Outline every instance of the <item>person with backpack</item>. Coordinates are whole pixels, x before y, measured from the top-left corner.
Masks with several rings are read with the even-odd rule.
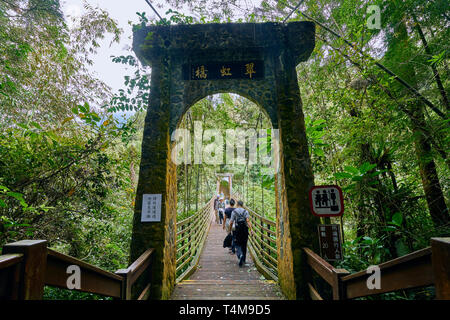
[[[231,217],[232,213],[235,209],[235,201],[236,200],[232,199],[229,201],[229,205],[225,210],[223,228],[226,232],[227,236],[231,234],[232,239],[230,251],[231,254],[235,254],[235,234],[232,229]]]
[[[233,224],[235,229],[236,239],[235,243],[236,247],[236,251],[237,257],[239,261],[239,266],[242,267],[246,260],[247,244],[249,233],[249,228],[252,228],[249,220],[250,216],[248,211],[243,208],[243,201],[239,199],[237,207],[232,213],[231,217],[231,221]]]

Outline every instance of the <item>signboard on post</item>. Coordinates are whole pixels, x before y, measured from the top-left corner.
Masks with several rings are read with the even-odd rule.
[[[336,185],[327,185],[323,186],[315,186],[311,188],[309,193],[311,210],[314,215],[321,217],[330,217],[341,216],[344,211],[343,196],[342,191],[340,187]]]
[[[160,222],[161,220],[161,203],[162,195],[160,194],[143,194],[142,207],[141,218],[141,222]]]
[[[340,224],[330,224],[328,225],[318,225],[319,240],[321,257],[328,261],[333,261],[342,260],[342,249],[340,235]]]
[[[226,62],[206,62],[202,64],[192,64],[183,66],[183,76],[184,80],[212,80],[235,79],[247,79],[251,80],[264,78],[264,62],[261,60],[256,60],[252,61],[244,61],[238,62],[234,61]]]

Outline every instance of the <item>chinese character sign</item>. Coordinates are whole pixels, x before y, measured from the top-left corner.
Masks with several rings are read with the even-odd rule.
[[[160,194],[144,194],[143,197],[142,205],[141,222],[160,222],[161,220],[161,203],[162,195]]]
[[[320,249],[321,257],[328,261],[334,261],[342,259],[342,253],[340,231],[340,224],[331,224],[329,225],[318,225],[318,229]]]
[[[337,186],[332,185],[330,186],[315,186],[311,188],[309,193],[311,210],[313,214],[317,216],[324,217],[341,216],[344,211],[343,197],[342,190]]]
[[[202,65],[197,67],[195,73],[195,77],[198,79],[207,79],[207,74],[208,70],[207,69],[206,70],[204,65]]]
[[[230,62],[208,62],[200,64],[192,64],[183,66],[183,76],[184,80],[213,80],[236,79],[247,79],[251,80],[264,78],[264,61],[256,60],[254,61]]]

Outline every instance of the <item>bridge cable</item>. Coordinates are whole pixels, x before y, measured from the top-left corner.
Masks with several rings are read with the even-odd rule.
[[[149,0],[145,0],[146,2],[156,14],[159,18],[161,22],[162,20],[163,22],[163,19],[156,10],[150,2]]]
[[[293,10],[291,6],[285,5],[290,8],[291,8],[292,10],[286,17],[283,21],[283,23],[287,23],[286,22],[289,18],[300,6],[304,1],[305,0],[301,0]]]

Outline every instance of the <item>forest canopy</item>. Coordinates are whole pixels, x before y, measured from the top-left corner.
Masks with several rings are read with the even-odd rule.
[[[283,1],[264,0],[250,7],[241,1],[195,0],[168,0],[158,2],[172,8],[160,19],[144,12],[128,19],[135,21],[134,29],[146,24],[160,25],[241,22],[267,22],[312,21],[316,23],[316,46],[309,60],[297,65],[297,75],[305,116],[306,130],[316,185],[337,184],[344,190],[345,212],[342,222],[337,217],[330,220],[344,225],[344,259],[335,265],[354,272],[428,246],[431,237],[450,235],[449,192],[450,188],[449,131],[449,70],[450,8],[446,0],[373,0],[329,0]],[[108,35],[117,43],[123,31],[104,9],[85,4],[84,12],[76,25],[69,28],[59,0],[0,0],[0,245],[23,239],[47,239],[51,247],[111,271],[127,266],[145,113],[150,90],[150,70],[143,67],[132,51],[111,59],[134,69],[134,76],[125,76],[122,90],[115,92],[91,72],[93,57],[102,48],[99,43]],[[274,221],[275,217],[274,173],[257,166],[212,166],[192,164],[177,166],[178,216],[181,219],[193,214],[215,194],[215,172],[234,172],[236,188],[255,211]],[[270,121],[256,104],[240,96],[226,93],[208,97],[194,104],[185,115],[178,127],[193,130],[192,121],[203,121],[205,127],[271,127]],[[368,22],[374,12],[368,11],[368,5],[380,8],[379,26],[375,28]],[[47,298],[58,297],[59,292],[47,291]],[[143,10],[151,12],[143,0]]]

